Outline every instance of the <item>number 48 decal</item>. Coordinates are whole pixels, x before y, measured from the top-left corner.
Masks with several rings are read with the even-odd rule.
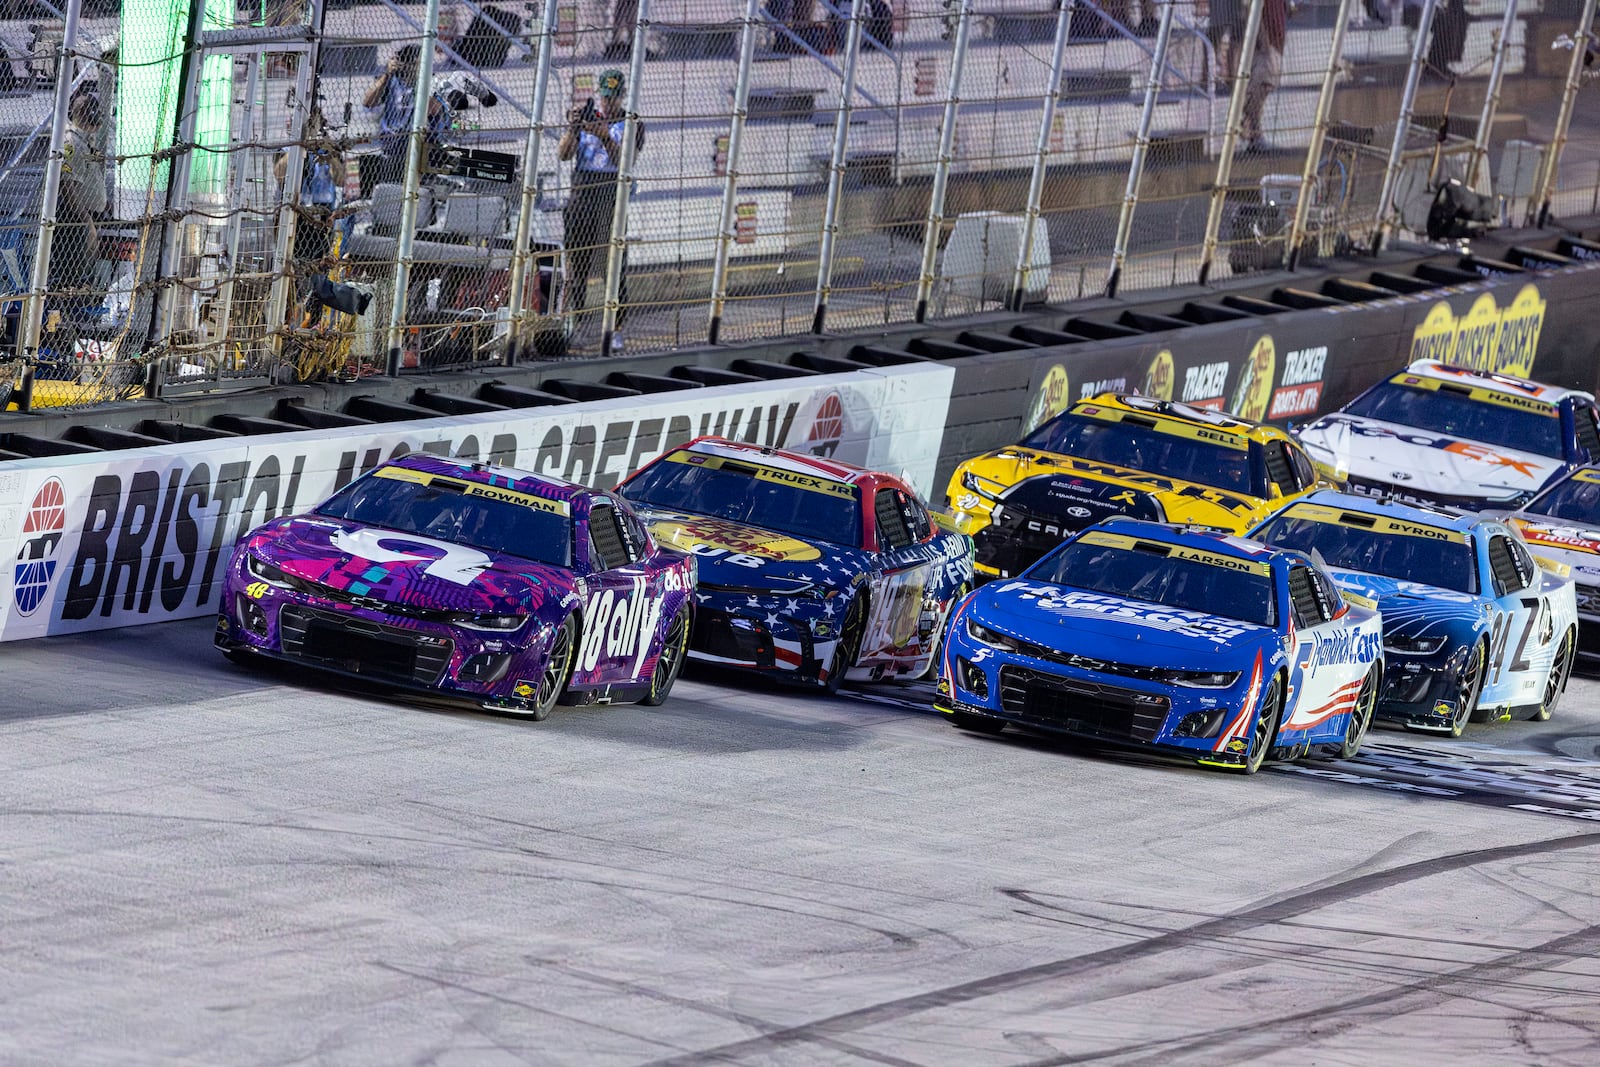
[[[1547,601],[1541,598],[1520,600],[1521,604],[1530,611],[1517,644],[1515,654],[1509,668],[1513,672],[1522,672],[1531,668],[1529,642],[1536,628],[1545,617],[1549,609]],[[1493,662],[1493,673],[1492,684],[1498,684],[1504,660],[1504,654],[1510,627],[1511,613],[1498,613],[1491,636],[1491,658]]]

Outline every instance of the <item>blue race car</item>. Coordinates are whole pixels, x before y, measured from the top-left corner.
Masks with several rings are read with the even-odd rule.
[[[1542,569],[1512,528],[1497,520],[1323,490],[1288,506],[1250,533],[1267,545],[1306,552],[1323,561],[1341,587],[1377,600],[1383,617],[1386,672],[1376,714],[1397,720],[1410,729],[1440,732],[1459,738],[1469,718],[1508,718],[1514,713],[1533,720],[1548,719],[1566,686],[1576,651],[1577,620],[1573,581]]]
[[[990,583],[962,601],[951,621],[935,707],[960,728],[996,734],[1009,723],[1112,742],[1147,746],[1209,766],[1254,773],[1274,749],[1278,758],[1299,759],[1315,746],[1344,759],[1357,753],[1371,720],[1382,672],[1381,623],[1376,610],[1340,592],[1333,579],[1299,552],[1269,548],[1237,537],[1123,518],[1088,527],[1014,579]]]

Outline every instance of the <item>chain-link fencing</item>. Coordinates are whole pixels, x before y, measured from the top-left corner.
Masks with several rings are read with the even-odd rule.
[[[1589,111],[1593,0],[954,0],[428,0],[182,0],[34,0],[0,9],[0,277],[11,406],[77,405],[271,381],[339,379],[538,358],[592,357],[845,330],[1218,280],[1411,241],[1450,241],[1495,227],[1593,213],[1600,205],[1600,156]]]

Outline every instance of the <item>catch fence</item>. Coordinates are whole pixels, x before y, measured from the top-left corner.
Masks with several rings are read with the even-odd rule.
[[[1585,89],[1594,0],[1067,0],[560,0],[490,4],[469,0],[206,0],[34,0],[25,17],[0,21],[0,273],[12,407],[76,406],[280,381],[345,379],[544,358],[585,358],[852,330],[1213,280],[1377,249],[1392,241],[1453,240],[1488,228],[1593,212],[1600,192],[1600,152],[1569,137]]]

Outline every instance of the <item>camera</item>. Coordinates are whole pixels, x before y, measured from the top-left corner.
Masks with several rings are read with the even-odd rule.
[[[473,99],[482,107],[494,107],[498,101],[497,95],[480,81],[463,71],[453,71],[437,79],[435,83],[437,93],[453,111],[465,110]]]
[[[579,122],[585,124],[595,121],[600,117],[593,96],[587,98],[580,114]]]

